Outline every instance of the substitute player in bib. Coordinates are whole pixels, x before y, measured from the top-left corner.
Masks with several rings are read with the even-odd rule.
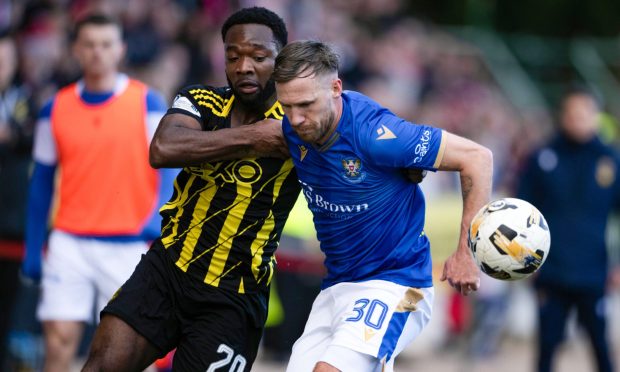
[[[287,371],[379,371],[392,369],[395,356],[422,331],[431,316],[433,289],[429,240],[424,233],[425,202],[421,189],[401,176],[400,168],[459,171],[463,198],[463,212],[459,242],[456,250],[445,263],[442,277],[465,296],[479,287],[479,272],[467,246],[467,228],[475,213],[489,200],[492,181],[492,154],[488,149],[473,142],[433,127],[413,124],[401,119],[362,94],[343,90],[338,74],[338,57],[326,44],[312,41],[300,41],[287,45],[277,56],[273,75],[279,100],[286,114],[283,129],[305,197],[312,212],[328,272],[313,306],[303,334],[294,346]]]
[[[93,312],[101,310],[117,289],[131,274],[141,257],[148,249],[148,242],[158,235],[161,219],[157,210],[172,192],[171,183],[177,172],[170,169],[159,172],[150,167],[148,156],[149,143],[166,108],[163,98],[145,85],[119,72],[118,67],[124,54],[121,25],[114,19],[103,15],[90,15],[79,21],[75,28],[74,53],[83,71],[83,79],[60,90],[41,111],[35,130],[34,153],[35,164],[29,190],[25,258],[23,264],[23,274],[37,280],[42,275],[42,293],[36,316],[43,322],[46,350],[45,371],[68,371],[79,344],[84,323],[91,320]],[[48,219],[52,220],[52,231],[49,237],[47,254],[42,266],[42,249],[46,240]],[[49,218],[54,191],[58,206]]]

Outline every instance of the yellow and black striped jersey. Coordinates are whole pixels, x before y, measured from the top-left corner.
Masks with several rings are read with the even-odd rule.
[[[275,264],[274,252],[277,247],[285,222],[300,192],[300,188],[291,159],[261,158],[243,158],[245,159],[214,162],[184,168],[175,179],[173,197],[159,210],[163,218],[161,241],[178,267],[189,275],[209,285],[242,293],[253,293],[265,288],[272,278]],[[188,99],[198,111],[194,117],[200,120],[203,130],[209,131],[230,127],[230,114],[235,98],[230,88],[217,88],[201,85],[193,85],[180,90],[179,95]],[[266,118],[282,119],[284,114],[280,105],[277,101],[265,114]],[[186,110],[171,108],[167,113],[181,113],[192,115]]]

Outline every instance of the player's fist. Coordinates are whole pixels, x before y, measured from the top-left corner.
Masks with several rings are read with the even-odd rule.
[[[413,183],[414,183],[418,184],[422,182],[425,177],[427,173],[427,171],[422,169],[414,168],[404,168],[403,172],[406,178]]]
[[[286,159],[290,156],[283,134],[281,121],[273,119],[264,119],[252,125],[252,133],[253,147],[252,155],[263,157],[274,157]]]
[[[42,266],[42,262],[41,251],[32,249],[26,249],[25,255],[22,264],[21,270],[24,277],[33,281],[39,282],[41,278]]]

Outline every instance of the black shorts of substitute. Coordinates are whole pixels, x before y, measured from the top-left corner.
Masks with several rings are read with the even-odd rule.
[[[176,347],[173,365],[174,371],[206,371],[210,366],[223,368],[228,371],[250,371],[256,356],[266,317],[268,298],[268,289],[256,294],[239,294],[209,286],[195,279],[191,278],[174,264],[161,244],[157,240],[151,248],[142,258],[131,277],[119,290],[101,313],[101,317],[111,314],[123,320],[161,351],[161,357]]]

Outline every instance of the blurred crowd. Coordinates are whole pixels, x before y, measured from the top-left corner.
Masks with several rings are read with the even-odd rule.
[[[289,28],[290,39],[317,39],[331,43],[337,48],[342,59],[344,87],[361,91],[390,108],[398,115],[414,122],[431,124],[478,141],[494,150],[496,167],[495,186],[500,193],[513,190],[514,175],[525,154],[542,142],[550,131],[551,121],[549,115],[518,110],[509,102],[490,73],[480,52],[476,47],[436,26],[407,14],[405,0],[338,0],[334,1],[294,0],[232,1],[212,0],[25,0],[21,1],[4,1],[0,7],[0,27],[14,31],[18,43],[20,63],[19,77],[32,91],[38,108],[60,87],[77,79],[79,73],[70,51],[71,29],[74,22],[87,12],[98,11],[117,16],[123,23],[128,50],[124,70],[159,90],[168,100],[172,99],[178,88],[188,83],[226,84],[222,77],[224,59],[219,30],[225,17],[239,7],[255,5],[265,6],[283,15]],[[446,177],[439,180],[433,189],[439,191],[454,190],[456,181]]]

